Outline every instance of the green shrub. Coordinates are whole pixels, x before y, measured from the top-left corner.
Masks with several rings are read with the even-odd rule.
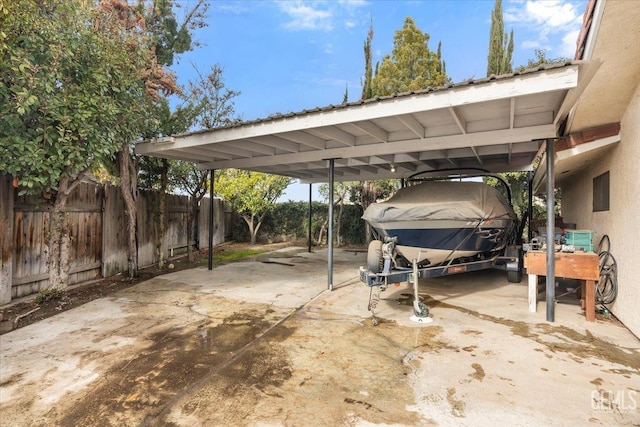
[[[266,215],[257,236],[258,243],[290,241],[306,245],[308,237],[308,227],[309,205],[306,201],[279,203]],[[359,245],[365,243],[365,225],[362,219],[362,207],[358,205],[344,205],[341,224],[342,243],[346,245]],[[314,245],[318,244],[317,240],[321,229],[325,225],[321,244],[326,244],[327,234],[326,224],[328,213],[328,207],[327,203],[312,202],[312,241]],[[246,223],[241,219],[234,224],[234,240],[248,241],[250,237]],[[335,206],[334,220],[337,220],[339,206]],[[338,230],[334,227],[334,240]]]

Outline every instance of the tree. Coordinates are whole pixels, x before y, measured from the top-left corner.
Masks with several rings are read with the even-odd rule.
[[[216,64],[211,67],[209,74],[203,76],[197,69],[198,81],[190,81],[184,95],[185,103],[175,111],[177,116],[180,111],[185,112],[193,119],[188,121],[193,126],[199,126],[206,129],[229,125],[237,121],[233,99],[241,93],[226,88],[223,77],[223,72],[220,65]],[[198,170],[194,163],[188,162],[178,162],[172,162],[172,172],[170,176],[170,184],[185,191],[191,196],[191,204],[187,220],[187,230],[192,230],[195,216],[200,202],[205,195],[208,187],[208,171]],[[187,252],[189,261],[193,261],[193,251],[189,244]]]
[[[167,193],[171,190],[169,177],[175,161],[162,158],[139,156],[138,160],[139,172],[138,176],[140,188],[157,190],[159,194],[158,204],[154,210],[157,216],[154,222],[156,226],[156,247],[159,269],[165,267],[167,250],[165,237],[166,233],[166,219]],[[186,132],[194,122],[197,114],[196,110],[192,105],[178,106],[172,113],[167,98],[162,98],[157,104],[153,114],[155,126],[151,127],[143,138],[163,137]]]
[[[147,53],[149,60],[145,63],[140,64],[137,69],[140,84],[144,86],[147,106],[136,115],[130,115],[123,114],[120,120],[128,122],[132,124],[131,128],[117,134],[120,142],[120,148],[115,157],[115,165],[120,178],[122,195],[125,205],[125,216],[127,220],[127,249],[128,273],[131,278],[137,276],[138,271],[136,237],[137,208],[136,203],[138,192],[138,160],[134,154],[133,145],[135,141],[149,135],[158,125],[158,118],[152,114],[158,111],[157,103],[161,101],[162,97],[174,93],[178,90],[174,75],[167,72],[157,60],[154,50],[156,40],[151,32],[147,31],[142,4],[133,7],[125,0],[105,0],[99,3],[99,7],[105,15],[112,17],[108,24],[103,30],[116,38],[128,39],[127,50],[143,50]]]
[[[529,68],[535,68],[547,64],[558,64],[565,63],[571,59],[565,57],[551,58],[546,58],[546,50],[542,49],[536,49],[534,53],[536,58],[529,59],[526,65],[521,65],[516,67],[516,71],[521,72]]]
[[[178,24],[174,12],[175,3],[171,0],[156,0],[138,2],[138,6],[130,6],[126,0],[106,0],[100,3],[102,7],[111,11],[119,18],[120,27],[115,32],[138,35],[153,51],[154,66],[146,70],[145,83],[152,92],[155,100],[159,101],[159,92],[166,96],[179,92],[173,74],[167,73],[163,67],[171,65],[176,54],[192,49],[192,42],[189,31],[205,25],[202,19],[208,5],[205,0],[198,0],[186,15],[182,24]],[[153,125],[134,133],[122,136],[121,148],[117,155],[117,162],[128,227],[127,248],[129,276],[134,277],[138,272],[136,244],[136,229],[137,207],[136,203],[138,187],[137,177],[140,163],[134,154],[133,143],[142,137],[161,136],[152,134]],[[166,201],[166,178],[162,183],[162,200]],[[161,229],[159,234],[160,242],[164,241],[163,234],[164,220],[160,218]],[[168,163],[162,162],[163,173],[168,174]],[[149,124],[157,123],[158,119],[150,120]],[[164,255],[164,250],[160,247],[160,252]],[[161,255],[160,264],[164,261]]]
[[[494,8],[491,15],[491,21],[489,47],[487,70],[487,76],[494,75],[508,74],[512,72],[512,56],[514,48],[514,34],[512,29],[509,37],[504,31],[502,4],[502,0],[495,0]]]
[[[181,3],[173,0],[153,0],[148,2],[142,1],[138,4],[138,12],[144,17],[147,33],[151,35],[155,53],[158,63],[169,67],[173,64],[175,55],[192,50],[194,46],[191,32],[206,25],[204,21],[209,4],[204,0],[199,0],[188,10],[182,22],[178,22],[174,9],[181,7]]]
[[[352,191],[358,183],[356,182],[336,182],[333,190],[336,197],[333,204],[338,206],[338,213],[335,219],[336,233],[336,245],[340,247],[342,243],[341,230],[342,217],[345,203],[347,202],[347,197]],[[319,193],[324,200],[329,200],[329,193],[330,189],[328,184],[321,184],[318,189]],[[320,241],[321,235],[319,239]]]
[[[430,51],[428,47],[429,34],[418,29],[413,20],[407,17],[401,30],[396,31],[394,38],[394,47],[391,55],[386,55],[381,64],[377,63],[374,72],[372,68],[372,44],[374,33],[373,27],[371,23],[364,45],[365,70],[362,94],[362,100],[410,90],[419,90],[444,85],[452,80],[446,75],[446,67],[442,55],[442,44],[438,44],[437,52]],[[355,183],[351,183],[349,190],[353,202],[358,203],[365,209],[371,204],[380,199],[388,198],[398,187],[398,180],[374,180]]]
[[[233,169],[229,169],[216,173],[214,190],[217,195],[230,202],[233,208],[244,220],[249,228],[251,239],[251,244],[255,244],[257,234],[267,211],[273,207],[277,198],[281,196],[287,186],[293,182],[292,178],[250,171]]]
[[[20,183],[20,194],[42,195],[51,205],[51,218],[47,241],[48,249],[49,287],[63,289],[67,285],[70,259],[69,246],[70,239],[65,210],[69,196],[89,170],[113,156],[119,147],[122,135],[131,135],[139,122],[144,122],[154,87],[145,83],[157,83],[152,56],[138,33],[113,31],[120,17],[102,7],[96,7],[91,1],[0,2],[0,80],[0,102],[3,107],[0,116],[0,168],[16,177]]]
[[[372,96],[383,96],[406,91],[412,91],[441,86],[450,81],[443,69],[438,53],[430,51],[428,47],[429,34],[420,30],[411,18],[407,17],[401,30],[396,31],[394,38],[394,47],[391,55],[386,55],[378,68],[372,80]]]
[[[233,99],[241,94],[240,92],[228,89],[225,84],[223,76],[223,68],[218,64],[214,64],[210,69],[208,74],[204,75],[196,68],[198,79],[195,81],[189,81],[187,89],[187,101],[195,111],[195,125],[205,129],[212,129],[217,127],[228,126],[239,121],[239,117],[236,114]]]
[[[364,79],[362,86],[362,90],[361,99],[364,100],[369,99],[373,97],[372,82],[373,77],[372,60],[372,44],[374,33],[372,18],[369,29],[364,45],[365,72]]]

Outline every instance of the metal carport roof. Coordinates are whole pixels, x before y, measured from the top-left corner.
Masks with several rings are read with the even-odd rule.
[[[556,137],[561,123],[575,103],[589,73],[589,63],[568,62],[560,65],[549,65],[512,74],[467,81],[443,87],[285,114],[211,130],[198,131],[144,142],[135,146],[138,154],[196,162],[200,169],[216,169],[237,168],[290,176],[309,183],[328,181],[326,159],[335,159],[335,181],[399,178],[406,177],[416,172],[456,167],[478,167],[494,172],[530,170],[544,139]]]

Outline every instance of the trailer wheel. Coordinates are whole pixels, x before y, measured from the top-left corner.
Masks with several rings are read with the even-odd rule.
[[[384,259],[382,253],[382,241],[378,240],[372,240],[369,245],[368,249],[367,262],[367,266],[370,271],[374,273],[381,273],[383,269],[384,265]]]
[[[508,270],[507,273],[508,282],[513,283],[520,283],[522,278],[522,271],[520,270],[515,271],[513,270]]]
[[[513,263],[511,262],[507,264],[507,276],[508,282],[513,283],[520,283],[522,278],[524,253],[523,254],[522,246],[518,245],[510,245],[506,248],[505,255],[509,257],[517,257],[517,269],[513,269]]]

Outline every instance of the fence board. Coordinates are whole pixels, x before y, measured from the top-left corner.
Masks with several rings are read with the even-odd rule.
[[[210,198],[202,198],[198,215],[198,233],[199,247],[202,249],[208,248],[209,230],[209,208]],[[215,245],[225,242],[225,229],[228,229],[225,225],[225,205],[221,200],[216,198],[214,201],[214,233],[213,244]]]
[[[167,222],[165,240],[168,253],[166,256],[170,257],[187,253],[187,246],[194,243],[193,230],[187,230],[187,221],[189,212],[190,200],[192,198],[186,196],[168,195],[167,200],[168,211],[166,216]]]
[[[159,196],[156,192],[140,191],[137,200],[137,220],[138,224],[137,231],[138,257],[138,264],[141,269],[154,264],[158,261],[156,244],[157,240],[157,223],[159,219]]]
[[[127,228],[124,201],[122,197],[120,188],[107,184],[104,188],[103,211],[102,248],[102,277],[108,277],[127,270]]]
[[[11,178],[7,175],[0,173],[0,304],[5,304],[11,301],[13,265],[13,226],[14,192],[11,183]]]

